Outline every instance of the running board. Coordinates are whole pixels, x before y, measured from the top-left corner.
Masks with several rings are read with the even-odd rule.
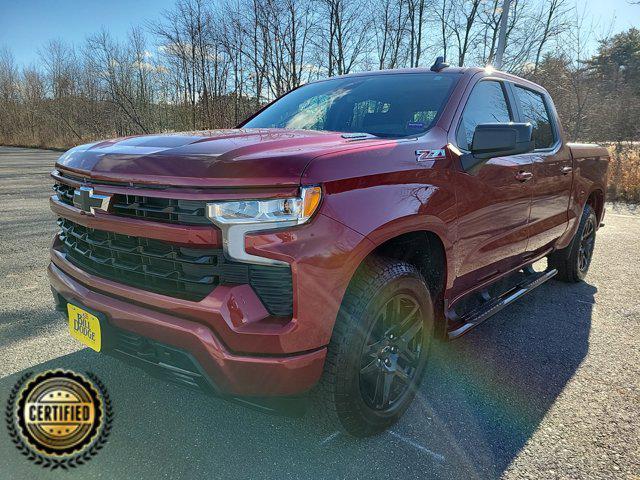
[[[480,324],[496,313],[553,277],[557,274],[557,269],[552,269],[541,273],[532,279],[528,278],[514,287],[499,296],[489,300],[479,307],[455,319],[464,324],[454,330],[448,332],[448,338],[452,340],[461,336]]]

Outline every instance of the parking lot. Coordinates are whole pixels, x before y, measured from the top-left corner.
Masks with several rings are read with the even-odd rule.
[[[416,400],[401,422],[387,433],[368,439],[355,439],[327,429],[314,416],[270,415],[164,383],[114,360],[84,348],[68,335],[66,322],[54,311],[46,274],[49,246],[57,225],[48,205],[51,181],[47,175],[60,153],[0,146],[0,292],[0,400],[3,409],[10,389],[23,372],[60,368],[95,372],[108,387],[117,414],[107,446],[86,465],[64,474],[65,478],[134,478],[139,480],[161,478],[364,478],[424,479],[523,478],[640,478],[640,214],[627,207],[608,207],[606,227],[600,230],[590,274],[585,283],[571,285],[550,281],[461,339],[434,349],[430,368]],[[0,431],[0,479],[50,479],[58,476],[24,459],[4,431]]]

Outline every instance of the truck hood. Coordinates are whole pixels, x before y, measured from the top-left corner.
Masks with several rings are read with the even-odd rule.
[[[230,187],[298,185],[302,174],[309,162],[317,156],[342,150],[389,142],[375,137],[359,138],[345,138],[339,133],[302,130],[268,129],[231,129],[223,130],[129,137],[83,145],[73,148],[62,155],[56,164],[58,168],[95,180],[192,187]]]

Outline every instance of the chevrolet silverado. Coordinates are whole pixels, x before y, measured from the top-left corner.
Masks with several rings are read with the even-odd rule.
[[[591,261],[596,233],[603,219],[608,152],[597,145],[567,143],[552,101],[544,88],[516,76],[480,68],[452,68],[439,61],[430,69],[395,70],[354,74],[305,84],[271,103],[234,129],[126,137],[78,146],[61,155],[52,174],[55,185],[50,204],[60,227],[52,246],[48,272],[58,310],[65,312],[71,335],[91,347],[143,367],[164,378],[225,397],[247,400],[311,394],[318,410],[354,436],[370,435],[389,427],[406,411],[429,364],[429,347],[434,341],[458,338],[516,299],[552,278],[567,282],[583,281]],[[536,270],[532,265],[545,257],[548,267]]]

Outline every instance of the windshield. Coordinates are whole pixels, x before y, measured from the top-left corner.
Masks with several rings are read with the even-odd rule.
[[[460,74],[406,73],[338,78],[306,85],[295,90],[276,101],[242,126],[249,128],[275,128],[300,129],[366,133],[381,137],[400,137],[421,134],[434,124]]]

